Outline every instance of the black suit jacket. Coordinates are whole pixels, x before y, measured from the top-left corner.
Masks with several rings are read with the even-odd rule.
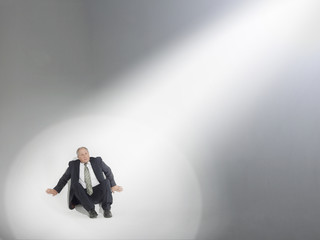
[[[80,161],[79,159],[68,162],[70,163],[67,169],[54,188],[59,194],[61,191],[70,179],[71,179],[71,183],[69,195],[69,208],[71,208],[70,204],[75,201],[76,202],[74,199],[74,193],[73,189],[75,188],[75,185],[79,183],[79,175]],[[102,157],[90,157],[90,162],[93,170],[100,184],[103,180],[108,179],[110,183],[111,187],[112,187],[116,185],[113,174],[109,166],[106,165],[101,158]]]

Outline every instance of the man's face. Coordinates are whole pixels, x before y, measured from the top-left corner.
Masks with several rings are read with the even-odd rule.
[[[90,159],[89,152],[85,149],[80,149],[78,152],[78,159],[83,163],[87,163]]]

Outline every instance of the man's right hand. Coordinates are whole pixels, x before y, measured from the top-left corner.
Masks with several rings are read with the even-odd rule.
[[[48,189],[45,191],[49,194],[52,194],[54,196],[59,193],[54,189]]]

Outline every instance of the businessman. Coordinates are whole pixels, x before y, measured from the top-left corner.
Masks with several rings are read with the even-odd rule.
[[[95,204],[100,203],[104,211],[104,217],[109,218],[113,216],[110,210],[113,202],[112,193],[115,192],[122,192],[122,187],[117,185],[110,167],[107,166],[100,157],[90,157],[88,149],[85,147],[79,147],[76,152],[78,159],[69,162],[69,165],[66,171],[53,189],[47,189],[46,192],[54,196],[61,192],[61,191],[68,181],[71,178],[71,183],[69,195],[69,209],[74,209],[76,205],[81,204],[88,212],[90,218],[96,218],[98,215],[95,209]]]

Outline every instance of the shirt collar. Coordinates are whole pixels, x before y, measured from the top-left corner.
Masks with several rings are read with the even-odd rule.
[[[87,165],[91,165],[90,160],[87,162]],[[84,165],[86,163],[82,163],[80,160],[80,164]]]

